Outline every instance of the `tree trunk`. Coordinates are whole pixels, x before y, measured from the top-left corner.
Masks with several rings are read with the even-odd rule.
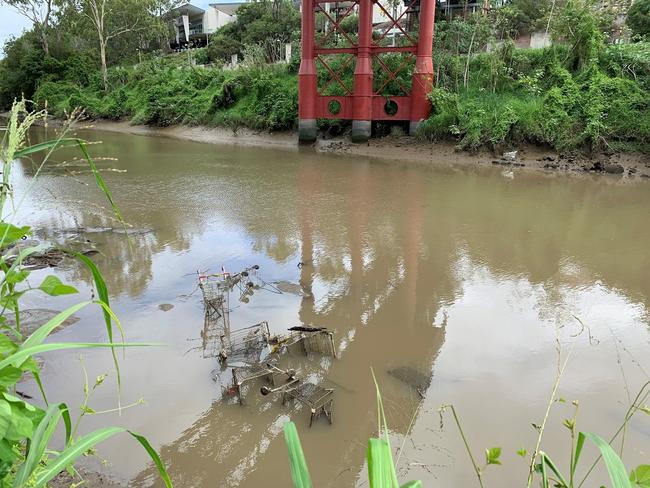
[[[106,51],[106,43],[100,39],[100,48],[101,66],[101,70],[103,79],[104,89],[106,92],[108,89],[108,76],[107,72]]]
[[[40,28],[40,34],[42,47],[44,52],[45,56],[49,56],[49,43],[45,26],[41,25]]]

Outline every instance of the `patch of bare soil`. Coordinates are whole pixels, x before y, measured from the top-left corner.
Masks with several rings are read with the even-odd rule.
[[[82,470],[78,475],[73,477],[65,471],[64,471],[47,484],[49,488],[69,488],[78,486],[86,488],[125,488],[125,485],[117,482],[104,474]]]
[[[636,179],[650,179],[650,157],[640,154],[626,154],[622,153],[600,154],[591,157],[568,154],[559,154],[552,150],[530,145],[521,146],[518,150],[499,153],[484,151],[473,153],[458,150],[452,143],[446,142],[431,143],[417,140],[411,137],[388,137],[372,139],[367,144],[354,144],[344,138],[318,141],[315,146],[318,151],[337,154],[368,157],[390,160],[397,162],[414,162],[450,166],[465,166],[490,165],[514,168],[527,168],[551,172],[558,171],[577,173],[595,173],[615,175],[631,180]]]
[[[329,139],[319,139],[312,147],[318,152],[371,158],[402,163],[431,164],[441,166],[487,166],[491,165],[538,170],[548,172],[567,172],[575,174],[604,174],[616,176],[620,181],[650,180],[650,157],[640,154],[613,153],[584,156],[569,154],[559,154],[551,149],[530,145],[520,146],[512,157],[512,151],[492,152],[484,150],[474,153],[458,150],[452,142],[425,142],[408,136],[375,138],[364,144],[354,144],[345,136]],[[271,133],[240,129],[235,133],[230,129],[222,128],[175,126],[164,128],[132,125],[127,121],[111,121],[99,120],[77,125],[78,129],[94,129],[133,134],[165,137],[205,143],[261,147],[295,151],[299,151],[297,133],[292,131]],[[56,127],[57,121],[48,119],[48,123]]]

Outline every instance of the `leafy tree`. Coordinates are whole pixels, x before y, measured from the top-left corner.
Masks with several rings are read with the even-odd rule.
[[[226,25],[213,34],[210,39],[210,55],[213,60],[227,60],[233,54],[237,53],[242,54],[244,46],[254,44],[263,46],[266,52],[267,61],[273,62],[278,60],[278,48],[283,44],[299,39],[300,23],[300,13],[289,0],[279,0],[273,1],[263,0],[242,5],[237,12],[237,17],[235,21]]]
[[[34,31],[30,31],[17,38],[10,39],[4,46],[4,57],[0,62],[0,108],[5,109],[10,108],[14,100],[23,95],[27,98],[31,98],[40,79],[47,74],[48,64],[46,60],[51,62],[51,58],[45,58],[39,41],[39,37]]]
[[[571,69],[582,69],[597,61],[598,56],[604,47],[605,36],[604,31],[606,24],[612,25],[610,20],[596,8],[596,0],[567,0],[566,5],[561,9],[553,20],[552,35],[556,41],[564,41],[568,43],[570,48],[568,61]]]
[[[633,33],[641,38],[646,38],[650,37],[650,0],[636,0],[631,7],[628,13],[626,23]]]
[[[53,12],[53,0],[1,0],[0,4],[6,4],[12,7],[22,15],[31,21],[34,25],[35,29],[39,32],[42,48],[45,55],[49,55],[49,50],[48,31],[50,22],[50,18]]]
[[[547,19],[552,6],[552,2],[548,0],[512,0],[512,2],[502,7],[492,9],[491,12],[495,29],[500,33],[500,38],[513,38],[521,34],[533,31],[541,25],[544,19]]]
[[[108,72],[107,51],[110,43],[129,34],[136,34],[140,32],[150,32],[156,25],[156,18],[152,13],[157,7],[157,0],[72,0],[72,6],[77,9],[86,20],[94,32],[99,50],[102,77],[105,89],[108,89]]]

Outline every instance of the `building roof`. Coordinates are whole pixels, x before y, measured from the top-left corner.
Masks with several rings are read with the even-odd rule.
[[[226,14],[231,15],[235,15],[239,7],[249,2],[245,1],[235,2],[213,3],[209,4],[209,6]]]
[[[168,12],[168,15],[185,15],[183,14],[190,15],[196,15],[203,14],[205,11],[199,7],[193,5],[189,3],[184,4],[172,9]]]

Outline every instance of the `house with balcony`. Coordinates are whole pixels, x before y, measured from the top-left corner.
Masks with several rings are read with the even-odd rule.
[[[207,45],[209,36],[220,28],[236,19],[236,12],[239,7],[247,2],[242,0],[237,2],[213,3],[208,5],[207,9],[203,9],[197,6],[187,3],[170,10],[166,15],[173,29],[173,38],[170,44],[172,48],[191,47],[198,47]]]

